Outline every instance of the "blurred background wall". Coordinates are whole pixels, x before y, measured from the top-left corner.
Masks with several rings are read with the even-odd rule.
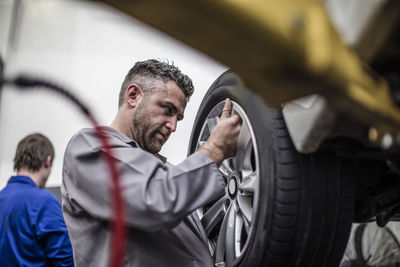
[[[187,107],[184,120],[178,124],[177,132],[171,136],[161,152],[172,163],[177,164],[185,158],[190,135],[196,112],[205,93],[211,84],[227,67],[154,29],[103,4],[89,1],[67,0],[0,0],[0,53],[5,62],[5,71],[7,78],[23,72],[51,80],[67,88],[88,106],[102,125],[109,125],[117,112],[118,95],[122,81],[128,70],[137,61],[153,58],[171,61],[194,80],[195,92]],[[0,189],[5,186],[10,176],[14,174],[12,162],[17,144],[24,136],[34,132],[40,132],[48,136],[55,146],[56,154],[52,173],[46,186],[59,186],[61,182],[63,153],[70,138],[78,129],[92,126],[73,105],[58,95],[44,91],[21,92],[9,87],[4,87],[0,93]]]

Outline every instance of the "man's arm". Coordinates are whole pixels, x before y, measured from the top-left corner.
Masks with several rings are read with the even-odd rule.
[[[213,161],[202,153],[194,153],[180,164],[175,166],[164,163],[153,155],[139,148],[135,148],[114,137],[111,149],[120,174],[120,183],[124,200],[125,216],[125,221],[128,226],[147,231],[155,231],[164,227],[172,227],[179,223],[185,217],[196,209],[223,194],[225,182]],[[64,161],[63,176],[64,198],[63,209],[71,216],[82,216],[86,214],[99,220],[110,222],[113,218],[113,204],[111,198],[111,181],[108,167],[102,155],[102,149],[93,132],[88,131],[80,133],[73,137],[66,150]]]
[[[52,266],[74,266],[73,259],[73,253],[68,233],[62,214],[61,207],[55,197],[46,194],[40,201],[40,204],[37,210],[35,221],[35,233],[47,260],[52,263]]]

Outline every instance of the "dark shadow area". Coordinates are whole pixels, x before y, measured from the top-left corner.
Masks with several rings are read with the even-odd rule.
[[[49,187],[43,188],[46,190],[52,193],[58,200],[61,206],[61,193],[60,186],[56,186],[54,187]]]

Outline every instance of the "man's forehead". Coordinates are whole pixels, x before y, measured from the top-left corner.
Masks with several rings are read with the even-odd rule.
[[[168,81],[165,85],[163,89],[156,92],[160,94],[159,96],[174,102],[175,103],[179,103],[184,109],[187,103],[187,99],[182,89],[173,81]]]
[[[166,105],[170,105],[176,108],[179,114],[183,117],[186,106],[186,98],[182,99],[179,100],[179,99],[172,97],[165,97],[167,98],[162,98],[161,97],[160,102]]]

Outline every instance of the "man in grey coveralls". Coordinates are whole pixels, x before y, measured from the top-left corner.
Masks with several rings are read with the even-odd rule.
[[[110,137],[111,148],[116,160],[119,170],[125,209],[125,222],[128,229],[124,266],[147,267],[145,266],[176,267],[213,266],[204,231],[198,218],[193,211],[223,194],[226,183],[217,168],[223,160],[234,155],[242,119],[237,115],[231,116],[232,105],[228,98],[220,119],[206,143],[181,163],[175,166],[170,164],[158,153],[170,134],[176,130],[177,122],[183,118],[186,103],[193,92],[193,86],[190,78],[183,74],[174,66],[154,60],[149,60],[136,63],[127,75],[121,87],[118,112],[110,127],[103,126],[102,130]],[[72,138],[67,147],[64,159],[62,192],[63,210],[74,251],[75,266],[108,266],[110,254],[110,223],[113,218],[112,202],[110,194],[110,179],[107,165],[100,152],[102,148],[93,128],[79,130]]]

